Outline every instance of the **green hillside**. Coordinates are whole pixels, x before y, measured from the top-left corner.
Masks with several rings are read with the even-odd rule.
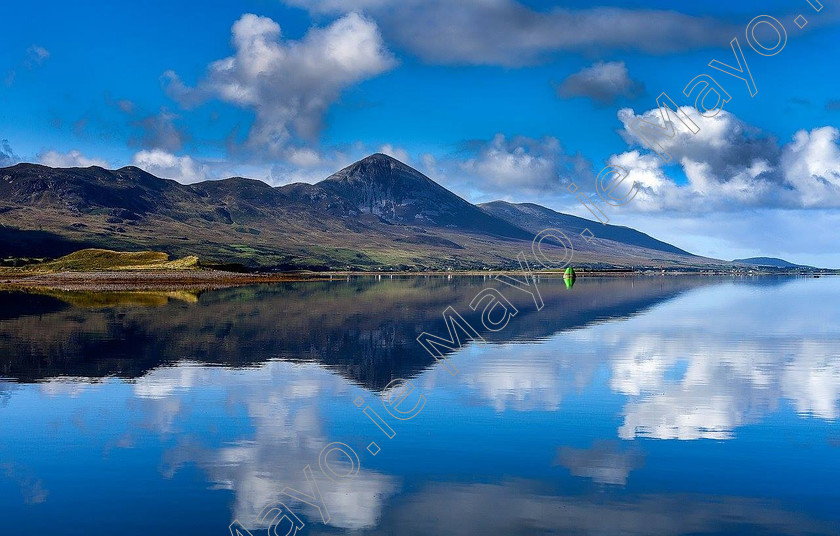
[[[168,254],[154,251],[132,252],[120,252],[102,249],[84,249],[52,261],[29,265],[19,268],[11,268],[6,270],[25,273],[91,272],[100,271],[137,271],[160,270],[191,270],[198,269],[198,257],[192,256],[170,261]]]

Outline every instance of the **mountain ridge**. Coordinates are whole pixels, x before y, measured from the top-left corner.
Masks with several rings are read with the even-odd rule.
[[[789,269],[799,268],[814,269],[814,267],[796,264],[780,258],[770,257],[750,257],[752,258],[736,259],[731,262],[736,263],[756,266]]]
[[[646,234],[628,227],[603,224],[572,215],[561,213],[534,203],[511,203],[503,201],[495,201],[477,205],[492,214],[512,222],[515,221],[535,235],[545,228],[557,228],[568,229],[572,233],[566,233],[574,243],[581,243],[580,233],[587,229],[593,232],[597,239],[634,244],[648,249],[689,256],[697,256],[675,246],[653,238]]]
[[[533,204],[516,205],[498,202],[475,206],[404,163],[383,154],[370,155],[315,184],[298,183],[275,187],[258,180],[236,177],[184,185],[169,179],[162,179],[130,165],[113,171],[100,168],[52,168],[35,164],[20,164],[0,170],[0,255],[59,256],[78,246],[130,251],[155,250],[179,257],[198,254],[204,263],[239,264],[251,269],[274,270],[303,269],[326,270],[440,270],[517,269],[517,253],[530,250],[535,233],[550,226],[565,231],[574,244],[576,265],[597,268],[690,268],[727,266],[729,262],[699,257],[632,229],[600,224]],[[588,243],[578,233],[586,225],[599,236]]]

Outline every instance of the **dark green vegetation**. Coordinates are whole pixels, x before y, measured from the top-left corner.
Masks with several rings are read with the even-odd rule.
[[[559,213],[537,205],[496,202],[478,206],[469,203],[410,167],[384,155],[373,155],[314,185],[296,184],[275,188],[260,181],[238,178],[187,185],[155,177],[133,166],[111,171],[96,167],[59,169],[24,163],[0,170],[0,257],[58,257],[87,247],[124,251],[160,250],[174,257],[198,256],[202,264],[269,270],[451,270],[513,269],[519,251],[529,251],[534,234],[551,226],[568,234],[575,248],[574,265],[586,268],[719,268],[732,266],[724,261],[699,257],[629,228],[610,226]],[[579,233],[588,226],[599,237],[587,244]]]

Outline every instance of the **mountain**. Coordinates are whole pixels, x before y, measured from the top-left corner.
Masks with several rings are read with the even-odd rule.
[[[98,167],[61,169],[25,163],[0,169],[0,257],[57,257],[86,247],[125,251],[159,250],[177,258],[197,255],[205,265],[239,264],[254,269],[446,270],[516,268],[519,251],[530,251],[534,234],[547,227],[562,229],[573,241],[575,265],[595,267],[729,267],[727,262],[694,256],[673,246],[626,227],[607,226],[530,204],[516,205],[500,202],[477,206],[464,200],[416,170],[386,155],[374,154],[315,184],[292,184],[275,188],[263,182],[239,177],[188,185],[156,177],[133,166],[110,171]],[[598,236],[589,243],[579,236],[588,227]],[[547,245],[546,255],[564,256]]]
[[[752,257],[754,258],[739,259],[733,260],[732,263],[745,264],[755,266],[779,268],[784,269],[792,269],[797,268],[810,269],[814,269],[813,267],[794,264],[780,258],[764,257]]]
[[[516,224],[530,232],[532,236],[544,229],[553,228],[563,230],[573,242],[581,243],[580,234],[586,229],[590,229],[597,238],[613,242],[646,249],[679,255],[692,256],[692,254],[674,246],[653,238],[646,234],[627,227],[608,225],[578,217],[557,212],[539,205],[529,203],[517,204],[499,201],[478,205],[489,214]]]
[[[370,214],[396,224],[453,228],[519,239],[533,239],[534,235],[515,225],[494,217],[439,185],[418,171],[384,154],[374,154],[340,171],[317,185],[349,202],[362,214]]]
[[[98,167],[65,169],[53,169],[45,166],[30,164],[19,164],[1,170],[0,195],[4,201],[13,205],[46,208],[61,208],[73,213],[82,214],[99,209],[109,210],[115,214],[122,214],[131,219],[137,219],[139,215],[159,210],[163,205],[172,206],[187,193],[180,183],[170,180],[160,179],[135,167],[127,167],[112,172]]]

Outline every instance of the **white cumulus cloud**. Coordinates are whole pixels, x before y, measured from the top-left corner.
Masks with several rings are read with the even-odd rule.
[[[467,143],[464,152],[447,158],[436,158],[426,154],[421,158],[424,170],[450,188],[474,201],[490,201],[496,196],[527,195],[564,192],[568,184],[577,178],[591,176],[590,164],[581,156],[566,153],[559,141],[551,136],[539,139],[522,136],[509,137],[497,133],[491,140],[477,140]]]
[[[320,132],[324,115],[330,105],[337,100],[344,89],[388,70],[395,65],[395,60],[385,46],[375,22],[353,12],[322,28],[313,28],[299,41],[284,39],[279,25],[271,19],[251,14],[244,15],[232,26],[233,55],[210,64],[205,78],[194,88],[187,87],[173,71],[163,75],[170,95],[186,106],[214,97],[254,112],[255,116],[247,141],[248,148],[256,153],[274,156],[281,155],[294,140],[312,140]]]
[[[134,155],[133,160],[134,165],[156,176],[175,180],[184,184],[199,182],[209,178],[209,171],[207,166],[188,156],[178,156],[160,149],[140,151]]]
[[[796,133],[791,143],[785,146],[781,159],[781,167],[786,181],[798,193],[801,204],[806,207],[819,206],[840,206],[840,144],[840,132],[836,127],[828,126],[809,131],[801,130]]]
[[[610,164],[622,166],[630,172],[629,178],[639,183],[642,189],[629,208],[648,211],[669,210],[693,211],[738,210],[749,207],[816,208],[834,208],[840,206],[840,130],[831,126],[797,132],[789,143],[782,144],[775,138],[724,110],[713,117],[702,117],[692,107],[684,106],[679,109],[700,128],[694,135],[671,113],[675,133],[674,137],[654,136],[649,138],[672,157],[671,163],[667,165],[632,127],[639,119],[658,125],[663,124],[659,109],[649,110],[637,115],[632,109],[620,109],[618,116],[624,127],[622,134],[633,149],[610,157]],[[677,165],[688,181],[678,184],[673,178]]]
[[[62,153],[54,150],[51,150],[38,155],[38,161],[44,165],[57,168],[86,167],[96,166],[109,169],[110,165],[106,160],[87,157],[77,150],[73,150],[66,153]]]

